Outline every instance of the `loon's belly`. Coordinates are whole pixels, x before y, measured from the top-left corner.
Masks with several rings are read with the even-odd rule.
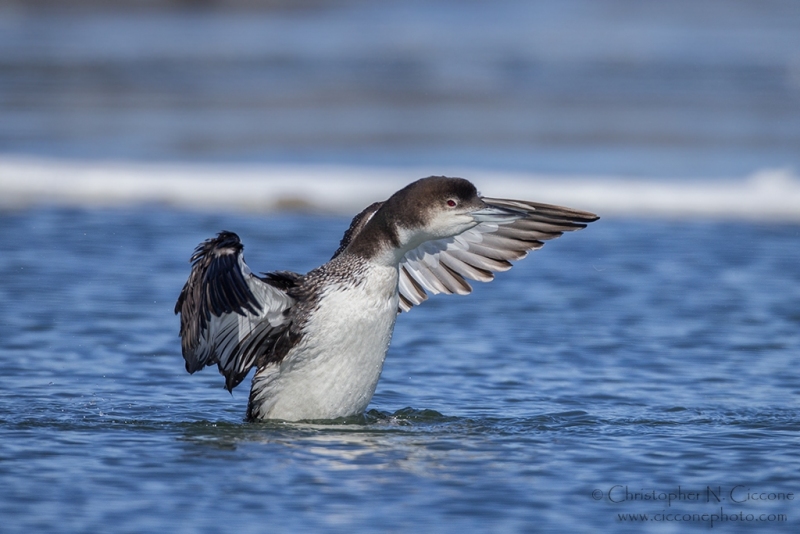
[[[373,267],[360,284],[332,285],[323,292],[314,311],[310,314],[301,339],[280,364],[271,365],[259,370],[253,380],[249,413],[253,419],[279,419],[291,421],[310,419],[329,419],[353,415],[363,412],[369,403],[376,388],[391,338],[398,311],[397,268]]]

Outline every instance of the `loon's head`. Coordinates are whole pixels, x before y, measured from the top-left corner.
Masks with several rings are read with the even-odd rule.
[[[465,179],[434,176],[413,182],[390,197],[381,209],[386,220],[393,228],[396,245],[405,251],[410,250],[429,240],[445,238],[457,235],[481,223],[493,223],[506,222],[518,219],[525,215],[511,210],[489,206],[483,201],[474,185]]]
[[[370,206],[357,216],[343,239],[343,244],[333,257],[345,252],[391,264],[399,262],[406,253],[427,241],[447,238],[458,235],[481,223],[500,223],[513,221],[525,217],[525,213],[511,209],[488,205],[484,202],[473,184],[464,179],[435,176],[413,182],[390,197],[387,201]]]

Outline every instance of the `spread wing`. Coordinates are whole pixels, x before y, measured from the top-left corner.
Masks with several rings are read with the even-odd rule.
[[[513,210],[525,215],[521,218],[505,223],[482,223],[454,237],[426,242],[407,253],[400,265],[399,281],[400,309],[406,311],[428,299],[427,293],[468,294],[473,290],[467,280],[486,282],[493,280],[494,272],[506,271],[513,266],[510,262],[524,258],[529,251],[541,248],[546,240],[557,238],[565,232],[579,230],[599,218],[594,214],[574,209],[532,202],[489,198],[481,198],[487,205]]]
[[[216,237],[199,244],[191,258],[192,269],[176,303],[175,313],[180,314],[181,326],[182,350],[188,372],[192,373],[206,366],[216,364],[226,379],[226,386],[229,391],[241,382],[253,366],[269,359],[273,350],[289,332],[288,311],[295,302],[287,293],[302,277],[294,273],[284,272],[267,274],[264,278],[253,275],[244,261],[243,248],[238,236],[231,232],[220,232]]]

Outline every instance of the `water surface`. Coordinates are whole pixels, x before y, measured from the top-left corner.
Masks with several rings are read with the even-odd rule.
[[[224,228],[240,233],[251,268],[307,270],[328,259],[348,222],[346,218],[287,214],[265,215],[205,214],[151,207],[112,210],[44,207],[0,213],[0,345],[4,370],[0,378],[0,508],[4,532],[95,532],[111,526],[123,533],[166,528],[178,532],[293,530],[307,527],[340,531],[592,531],[669,532],[709,529],[711,514],[728,515],[713,525],[727,532],[797,531],[800,424],[798,413],[800,338],[800,226],[714,221],[602,219],[584,231],[556,240],[467,297],[438,296],[400,317],[380,384],[367,415],[339,422],[244,424],[247,381],[229,396],[213,368],[190,376],[184,372],[172,306],[189,269],[188,256],[199,241]],[[747,494],[773,496],[779,500],[747,500]],[[671,513],[689,514],[690,521],[675,521]],[[705,496],[701,501],[685,497],[689,490]]]

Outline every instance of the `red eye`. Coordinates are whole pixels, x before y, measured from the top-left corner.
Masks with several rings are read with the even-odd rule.
[[[447,201],[447,205],[450,207],[454,207],[458,204],[457,203],[455,200],[451,199],[448,200]]]

